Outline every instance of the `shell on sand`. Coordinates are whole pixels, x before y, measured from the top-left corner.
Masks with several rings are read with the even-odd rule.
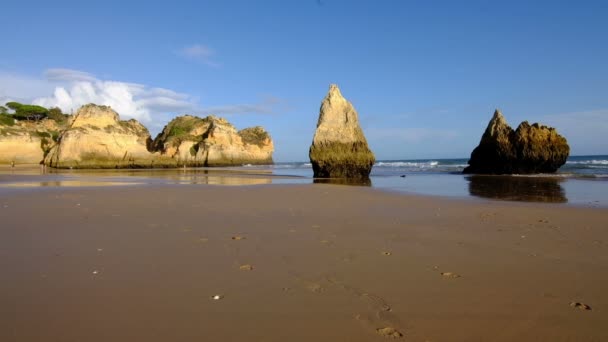
[[[253,266],[249,264],[244,264],[246,265],[242,265],[238,268],[241,270],[246,271],[250,271],[254,269],[254,267]]]
[[[460,278],[461,276],[459,274],[452,272],[442,272],[441,275],[447,278]]]
[[[583,303],[577,302],[571,302],[570,305],[571,307],[580,309],[581,310],[592,310],[592,308],[588,305]]]

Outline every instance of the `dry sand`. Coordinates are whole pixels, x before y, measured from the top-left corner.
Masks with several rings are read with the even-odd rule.
[[[0,189],[0,341],[380,341],[393,339],[411,341],[608,341],[608,210],[555,205],[444,199],[387,193],[367,188],[316,184],[230,187],[161,185],[31,190]]]

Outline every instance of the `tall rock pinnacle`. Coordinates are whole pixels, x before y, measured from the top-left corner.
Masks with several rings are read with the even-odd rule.
[[[343,97],[337,85],[331,84],[327,96],[322,100],[316,131],[309,151],[309,155],[313,168],[315,178],[352,178],[367,179],[375,162],[375,158],[368,145],[358,121],[358,115],[352,104]]]

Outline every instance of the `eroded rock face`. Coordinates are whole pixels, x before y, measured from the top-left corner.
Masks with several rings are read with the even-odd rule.
[[[485,131],[478,146],[472,152],[468,167],[464,169],[463,173],[489,174],[519,174],[552,173],[565,163],[569,154],[569,147],[565,138],[558,134],[554,128],[540,125],[536,123],[531,125],[526,121],[522,122],[515,131],[509,126],[499,110],[496,110]]]
[[[38,164],[42,162],[45,155],[58,138],[59,132],[63,127],[51,119],[45,119],[37,122],[23,121],[15,121],[10,125],[0,123],[0,164],[9,164],[14,162],[16,164]]]
[[[364,179],[368,178],[376,158],[369,148],[365,137],[358,121],[358,115],[352,104],[343,97],[337,85],[332,84],[327,95],[322,102],[316,131],[309,152],[309,157],[313,167],[314,177],[321,178],[357,178]]]
[[[90,104],[80,108],[71,121],[67,129],[62,132],[56,145],[52,147],[43,162],[49,166],[59,168],[131,168],[156,167],[158,157],[148,151],[148,147],[151,142],[150,134],[147,129],[136,120],[120,121],[118,114],[109,107]]]
[[[154,151],[158,151],[162,155],[172,159],[177,166],[227,166],[249,164],[273,164],[272,155],[274,146],[269,134],[261,126],[247,128],[237,132],[236,128],[225,119],[212,116],[202,118],[186,115],[173,119],[156,138],[153,143]]]
[[[47,119],[37,122],[17,121],[4,119],[0,121],[0,163],[40,163],[57,168],[167,168],[187,166],[228,166],[248,164],[271,164],[274,147],[271,137],[262,127],[256,126],[239,131],[225,119],[212,116],[201,118],[187,115],[174,118],[152,142],[148,129],[135,120],[121,121],[118,114],[109,107],[90,104],[82,107],[72,116],[60,123]]]

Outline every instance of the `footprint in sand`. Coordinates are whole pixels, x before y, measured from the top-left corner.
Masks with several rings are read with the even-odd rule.
[[[400,338],[404,335],[397,329],[393,327],[395,323],[386,320],[377,315],[373,317],[368,315],[356,314],[355,319],[361,323],[366,330],[371,331],[375,331],[379,335],[386,338]]]
[[[586,311],[590,311],[593,309],[588,305],[583,303],[577,302],[571,302],[570,305],[571,307],[580,309],[581,310]]]
[[[366,293],[362,293],[360,297],[366,299],[370,308],[371,309],[375,310],[378,312],[389,312],[392,310],[389,304],[382,298],[378,296],[371,294]]]
[[[329,283],[339,288],[349,295],[359,299],[366,304],[367,308],[364,313],[357,314],[353,317],[368,331],[374,331],[381,336],[389,338],[399,338],[403,336],[395,327],[400,325],[400,318],[394,314],[391,307],[382,297],[372,294],[366,292],[357,288],[344,283],[334,278],[329,278]]]
[[[245,238],[244,236],[236,235],[234,236],[232,236],[231,239],[234,240],[244,240]]]
[[[384,251],[383,250],[382,255],[387,256],[391,256],[392,254],[392,253],[388,251]]]
[[[440,273],[443,277],[448,278],[459,278],[462,276],[458,274],[453,272],[442,272]]]
[[[396,329],[391,327],[387,327],[383,328],[379,328],[375,331],[381,336],[388,338],[400,338],[404,335]]]

